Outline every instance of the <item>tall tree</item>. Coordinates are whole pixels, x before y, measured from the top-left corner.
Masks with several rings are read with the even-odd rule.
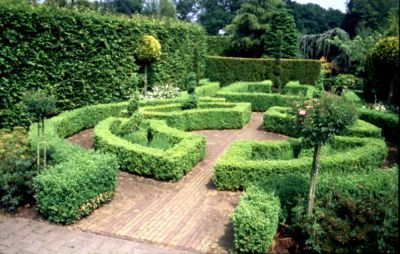
[[[270,26],[264,37],[265,49],[265,54],[267,57],[292,58],[298,57],[299,53],[298,46],[298,35],[295,24],[294,19],[292,14],[285,9],[278,9],[272,13],[270,20]],[[275,44],[280,44],[279,47]],[[279,50],[276,49],[279,48]]]
[[[230,51],[237,56],[246,57],[260,57],[264,52],[264,35],[268,29],[269,25],[268,24],[273,8],[276,8],[278,1],[273,1],[252,0],[247,3],[244,3],[237,13],[231,24],[225,27],[226,32],[232,35]]]
[[[343,24],[343,28],[353,37],[357,34],[360,29],[369,29],[375,31],[380,31],[384,30],[387,26],[388,22],[388,18],[393,10],[398,10],[399,0],[348,0],[347,3],[347,10]]]
[[[177,16],[176,10],[174,5],[173,4],[170,0],[160,0],[159,6],[159,10],[158,15],[162,17],[176,18]]]
[[[177,16],[180,20],[184,20],[189,21],[195,16],[197,10],[196,9],[196,5],[197,1],[195,0],[174,0],[174,3],[176,8]]]
[[[125,14],[130,15],[135,13],[139,13],[141,10],[142,5],[142,1],[140,0],[115,0],[111,2],[116,12]]]

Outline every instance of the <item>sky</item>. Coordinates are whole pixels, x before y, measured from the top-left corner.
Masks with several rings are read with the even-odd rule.
[[[318,4],[322,7],[327,9],[329,8],[338,9],[344,13],[345,13],[346,9],[346,3],[345,5],[346,0],[294,0],[295,2],[303,4],[308,3],[313,3]]]

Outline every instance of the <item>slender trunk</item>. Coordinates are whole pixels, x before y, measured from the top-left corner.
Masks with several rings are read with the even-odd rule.
[[[45,122],[45,117],[43,117],[42,120],[42,133],[43,149],[43,158],[44,162],[43,163],[43,167],[46,168],[47,160],[47,151],[46,147],[47,147],[45,136],[45,125],[44,120]]]
[[[310,181],[310,188],[308,196],[307,211],[307,216],[309,217],[311,216],[313,211],[314,203],[316,188],[318,172],[319,166],[320,154],[322,146],[320,145],[315,145],[314,148],[314,152],[313,159],[312,168],[310,176],[311,180]]]
[[[145,64],[144,67],[144,88],[143,90],[145,96],[147,93],[147,81],[148,83],[147,78],[147,64]]]
[[[41,125],[40,127],[41,123],[40,118],[38,118],[37,127],[37,168],[39,171],[40,165],[40,131]]]
[[[390,84],[388,96],[387,102],[389,103],[387,104],[391,104],[392,100],[393,102],[394,86],[394,79],[391,79]]]

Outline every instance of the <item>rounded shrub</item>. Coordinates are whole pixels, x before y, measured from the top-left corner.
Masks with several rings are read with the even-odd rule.
[[[138,60],[146,64],[153,62],[159,59],[161,55],[161,46],[159,42],[154,36],[149,35],[145,35],[140,38],[137,48],[135,50],[135,55],[137,59]]]

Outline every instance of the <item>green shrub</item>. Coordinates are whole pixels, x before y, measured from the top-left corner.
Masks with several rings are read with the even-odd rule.
[[[123,17],[106,16],[93,13],[85,13],[62,9],[48,9],[43,6],[35,8],[27,7],[19,7],[2,3],[0,7],[0,26],[3,33],[0,37],[1,81],[0,99],[0,128],[22,124],[28,125],[26,115],[22,113],[22,108],[19,104],[23,93],[28,90],[40,88],[57,96],[57,107],[61,110],[71,109],[94,104],[116,102],[128,99],[141,78],[134,57],[134,50],[140,37],[145,34],[151,34],[158,38],[163,48],[160,60],[153,64],[149,70],[152,78],[150,84],[173,82],[181,88],[185,87],[184,82],[187,73],[194,71],[193,62],[194,55],[193,46],[198,47],[200,67],[200,75],[205,71],[206,38],[204,30],[199,25],[174,21],[169,21],[140,17],[129,18]]]
[[[195,88],[195,92],[198,96],[202,97],[206,96],[207,97],[211,97],[215,95],[218,91],[220,88],[220,86],[218,82],[206,82],[208,83],[204,83],[199,86]]]
[[[312,95],[315,89],[312,87],[305,85],[301,85],[299,81],[290,81],[285,85],[284,89],[284,93],[290,95],[300,95],[308,97],[308,98],[312,97]]]
[[[302,233],[305,247],[305,251],[317,253],[397,253],[398,235],[398,169],[393,169],[386,171],[376,170],[367,174],[358,174],[338,176],[321,176],[315,207],[315,214],[310,218],[305,217],[302,199],[293,210],[293,223],[298,232]]]
[[[234,230],[234,248],[240,253],[266,253],[277,231],[280,209],[279,199],[271,192],[265,192],[265,190],[256,186],[250,186],[242,196],[238,205],[234,210],[232,214],[232,222]]]
[[[294,117],[290,113],[292,108],[284,107],[272,107],[264,113],[263,128],[268,131],[282,134],[287,135],[293,137],[299,137],[298,131],[296,130],[295,125]],[[365,137],[370,137],[381,138],[381,129],[369,123],[362,120],[357,120],[352,126],[348,127],[344,135],[348,136]]]
[[[4,130],[0,130],[0,206],[9,212],[13,212],[23,203],[29,201],[32,197],[33,192],[32,185],[32,179],[38,172],[36,167],[34,167],[34,154],[31,152],[25,130],[21,127],[15,127],[12,131]]]
[[[223,88],[215,96],[224,98],[228,101],[233,102],[250,102],[252,106],[252,111],[264,111],[274,106],[289,106],[295,101],[301,98],[297,95],[272,93],[272,82],[269,80],[258,82],[237,82]],[[292,84],[290,84],[288,89],[284,90],[289,92],[294,93],[300,89],[307,90],[306,92],[307,96],[311,96],[314,90],[314,88],[310,86],[302,85],[298,85],[302,87],[300,88]]]
[[[299,141],[291,139],[287,141],[258,142],[252,141],[237,141],[232,144],[217,161],[214,166],[213,181],[218,189],[242,189],[257,181],[267,179],[270,175],[279,174],[284,175],[290,173],[305,173],[309,171],[312,161],[312,149],[300,149]],[[386,157],[387,151],[386,145],[383,140],[371,138],[347,137],[341,137],[337,136],[330,143],[331,149],[322,149],[320,168],[321,173],[330,172],[334,172],[338,173],[342,172],[366,171],[372,168],[376,168],[382,165]],[[262,146],[263,153],[267,154],[272,150],[276,151],[279,150],[283,155],[273,158],[266,157],[262,160],[252,158],[252,152],[257,146]],[[287,147],[292,146],[292,159],[288,159]]]
[[[400,139],[400,136],[398,130],[399,123],[399,119],[397,115],[391,113],[381,112],[373,109],[363,108],[359,108],[358,110],[359,114],[359,118],[363,120],[379,127],[382,129],[382,134],[387,140],[394,141],[398,143],[399,143]]]
[[[177,103],[157,106],[142,107],[139,111],[143,114],[144,118],[165,120],[169,126],[183,130],[217,129],[228,129],[241,128],[249,121],[251,112],[250,104],[244,103],[204,102],[199,104],[199,108],[190,110],[181,110],[182,105]]]
[[[205,150],[205,139],[203,136],[187,133],[168,127],[165,122],[152,120],[148,122],[149,133],[154,137],[160,133],[174,139],[177,143],[172,147],[164,151],[162,150],[144,146],[140,144],[136,144],[117,136],[110,131],[111,127],[115,121],[119,120],[123,124],[128,119],[118,118],[108,118],[97,125],[94,130],[95,148],[101,151],[111,153],[117,156],[121,169],[140,175],[153,177],[159,180],[171,180],[175,181],[180,179],[183,175],[190,171],[194,165],[204,158]],[[154,138],[148,138],[149,142]]]
[[[212,56],[223,56],[227,54],[230,46],[230,37],[226,36],[207,36],[207,55]]]
[[[234,82],[245,81],[256,81],[270,79],[274,78],[272,73],[273,69],[274,59],[260,59],[242,58],[222,57],[208,56],[206,64],[206,72],[205,76],[209,78],[212,81],[218,81],[223,87]],[[303,84],[309,84],[313,85],[318,79],[319,77],[321,66],[320,62],[317,60],[291,59],[281,59],[281,66],[283,71],[280,77],[283,85],[292,80],[298,80]]]
[[[68,160],[42,172],[34,179],[33,183],[39,212],[46,218],[54,223],[70,224],[84,216],[89,214],[102,204],[111,200],[116,184],[116,178],[118,165],[114,156],[103,154],[85,152],[80,154],[76,157],[72,156]]]
[[[182,103],[182,107],[180,108],[183,110],[187,110],[196,109],[198,106],[198,98],[196,94],[190,94],[188,99]]]

